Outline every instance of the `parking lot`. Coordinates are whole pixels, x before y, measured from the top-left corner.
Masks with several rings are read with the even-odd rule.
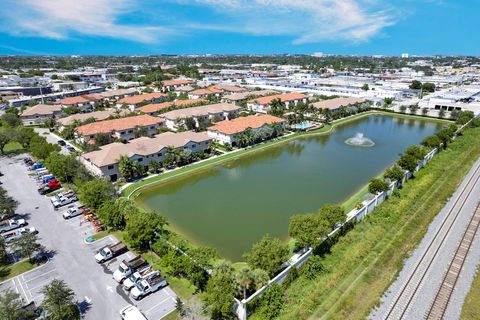
[[[0,291],[4,291],[9,288],[20,295],[28,303],[35,301],[38,305],[42,300],[44,295],[40,292],[44,286],[48,284],[54,279],[60,277],[53,263],[47,262],[47,263],[35,269],[20,275],[0,284]]]
[[[48,129],[44,128],[35,128],[34,130],[42,136],[46,138],[47,142],[57,145],[59,140],[63,140],[57,135],[49,131]],[[64,140],[66,144],[65,146],[61,146],[61,150],[60,153],[63,154],[68,155],[71,153],[67,148],[68,145],[78,151],[80,150],[75,146],[67,141]]]
[[[43,286],[55,278],[64,280],[74,291],[78,302],[84,314],[84,319],[118,319],[120,309],[129,304],[135,305],[146,315],[149,320],[158,320],[175,309],[175,294],[168,286],[138,301],[131,299],[126,291],[113,279],[112,274],[122,260],[132,258],[133,254],[128,252],[107,262],[103,265],[96,263],[94,256],[97,250],[105,245],[118,241],[110,235],[92,244],[85,244],[84,239],[95,232],[93,226],[88,222],[84,220],[82,215],[66,220],[62,216],[69,206],[54,210],[49,198],[38,194],[34,179],[28,176],[28,172],[20,157],[16,158],[0,158],[0,166],[5,176],[1,178],[4,187],[19,203],[17,213],[29,213],[28,221],[30,226],[37,228],[39,240],[48,250],[52,251],[52,258],[46,265],[0,284],[0,290],[11,288],[20,293],[27,302],[33,301],[40,302],[42,298],[39,292]]]

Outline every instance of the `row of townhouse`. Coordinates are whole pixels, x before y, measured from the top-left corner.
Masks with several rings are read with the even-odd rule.
[[[248,89],[232,85],[217,84],[215,85],[191,91],[187,94],[190,99],[206,98],[212,96],[218,98],[225,94],[239,93],[248,91]]]
[[[247,102],[247,108],[252,111],[262,113],[267,113],[271,109],[270,104],[275,100],[280,100],[285,106],[288,110],[292,106],[296,105],[301,102],[307,103],[308,97],[306,94],[291,92],[293,93],[288,93],[273,95],[266,96],[252,99]]]
[[[204,103],[208,102],[204,99],[188,99],[184,100],[179,100],[163,102],[163,103],[150,104],[137,108],[136,111],[151,115],[157,115],[170,109],[186,107]]]
[[[93,174],[100,177],[105,177],[111,181],[115,181],[121,176],[118,163],[122,156],[126,156],[132,160],[138,162],[147,169],[152,161],[162,163],[168,148],[172,147],[188,153],[202,153],[210,150],[212,140],[205,132],[199,133],[187,131],[189,132],[174,133],[169,132],[156,135],[153,137],[142,137],[132,140],[125,144],[121,143],[114,143],[103,146],[99,150],[87,153],[80,156],[80,162]]]
[[[149,115],[138,115],[136,116],[95,122],[80,126],[75,129],[76,135],[76,141],[79,143],[91,143],[93,140],[96,134],[103,133],[111,134],[115,138],[120,140],[127,141],[134,139],[140,131],[145,131],[149,137],[156,134],[160,126],[164,123],[163,119],[157,117],[153,117]]]
[[[281,132],[285,128],[286,120],[282,118],[266,114],[267,115],[254,115],[243,117],[239,117],[232,120],[227,120],[221,121],[212,126],[207,129],[208,136],[217,142],[225,145],[229,145],[234,147],[239,145],[239,138],[248,130],[250,130],[254,140],[263,140],[268,139],[275,133],[271,126],[273,124],[278,124],[281,128]]]

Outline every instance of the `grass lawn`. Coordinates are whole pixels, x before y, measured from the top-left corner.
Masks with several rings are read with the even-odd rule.
[[[107,236],[108,236],[109,232],[105,230],[100,232],[99,232],[93,235],[92,234],[92,238],[95,240],[98,240],[103,238]]]
[[[480,298],[480,269],[477,269],[477,273],[471,287],[469,292],[465,299],[460,318],[462,320],[475,320],[480,319],[480,302],[479,304]]]
[[[400,197],[393,196],[343,237],[331,248],[331,253],[324,256],[324,271],[313,281],[302,276],[291,284],[286,293],[286,302],[279,319],[364,319],[373,307],[379,303],[379,298],[396,278],[403,265],[404,261],[420,242],[427,230],[429,225],[456,189],[463,178],[480,155],[480,128],[468,130],[445,150],[438,155],[399,191]]]
[[[178,316],[178,314],[176,310],[170,313],[166,316],[160,319],[165,320],[175,320],[179,319]]]
[[[9,279],[28,271],[33,269],[39,266],[44,263],[37,264],[35,263],[30,263],[28,259],[26,259],[11,265],[4,267],[0,267],[0,282],[2,282]]]

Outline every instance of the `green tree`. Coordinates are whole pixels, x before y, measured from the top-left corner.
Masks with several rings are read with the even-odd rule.
[[[418,164],[418,160],[413,156],[410,154],[403,154],[397,162],[400,167],[413,173],[416,168]]]
[[[16,129],[16,131],[15,140],[22,145],[23,148],[28,148],[31,140],[35,134],[35,133],[32,128],[29,128],[21,126]]]
[[[24,304],[19,294],[15,292],[9,288],[0,295],[0,319],[7,320],[17,320],[21,319],[24,320],[35,319],[36,315],[32,311],[28,311],[22,308]]]
[[[344,210],[341,206],[330,204],[325,204],[319,211],[319,215],[328,222],[330,229],[334,227],[336,224],[343,223],[346,219],[346,214]]]
[[[108,181],[101,179],[94,179],[84,183],[79,186],[78,191],[78,197],[81,202],[86,206],[91,208],[94,210],[98,209],[102,204],[108,200],[115,198],[115,191],[112,185]]]
[[[15,209],[17,208],[18,204],[16,200],[15,200],[7,194],[6,190],[1,187],[0,188],[0,220],[3,220],[12,217],[15,213]]]
[[[271,238],[267,233],[261,240],[261,241],[253,245],[251,251],[248,253],[244,254],[244,258],[251,268],[257,268],[265,270],[269,275],[269,276],[273,276],[280,267],[288,258],[289,251],[287,245],[283,243],[280,239],[276,238]]]
[[[280,99],[275,99],[270,102],[270,109],[268,113],[277,116],[283,116],[285,108],[284,102],[283,104]]]
[[[276,318],[280,313],[284,304],[285,300],[284,296],[285,294],[284,288],[280,284],[274,283],[267,289],[260,299],[260,305],[256,312],[260,317],[262,319],[270,320]]]
[[[471,111],[462,111],[458,113],[456,123],[459,125],[463,125],[467,123],[469,121],[474,118],[474,113]]]
[[[235,318],[232,312],[233,308],[233,299],[235,295],[234,278],[233,280],[231,272],[224,272],[217,269],[210,278],[207,283],[206,291],[203,298],[206,311],[212,320],[228,319],[233,319]]]
[[[409,89],[420,90],[422,89],[422,84],[421,82],[417,80],[413,80],[409,87],[411,88]]]
[[[0,239],[0,266],[2,265],[6,265],[8,261],[8,255],[5,241],[3,237],[1,238]]]
[[[331,227],[326,219],[322,219],[319,214],[303,214],[299,215],[295,215],[290,218],[289,227],[289,236],[295,239],[298,245],[304,247],[316,246],[323,241],[323,238],[331,231]]]
[[[435,84],[427,82],[422,85],[422,90],[425,92],[435,92],[436,88]]]
[[[30,262],[32,262],[32,255],[37,251],[43,251],[44,249],[43,245],[39,244],[38,241],[38,237],[36,234],[30,233],[25,233],[18,238],[12,241],[12,246],[17,250],[21,252],[22,256],[27,256]]]
[[[95,141],[95,145],[98,146],[103,146],[112,143],[113,141],[112,137],[110,133],[98,133],[94,135],[93,140]]]
[[[75,305],[74,300],[75,295],[73,291],[66,284],[63,280],[54,279],[50,284],[45,286],[42,290],[43,295],[44,293],[44,298],[43,302],[41,306],[46,312],[50,320],[80,319],[79,311]]]
[[[167,223],[165,219],[157,213],[153,212],[139,212],[129,216],[126,225],[125,229],[127,242],[135,249],[143,250],[148,249],[150,243],[153,243],[156,237],[156,233],[163,233],[164,227]]]
[[[410,146],[406,149],[405,154],[407,154],[411,155],[417,159],[418,160],[423,160],[426,155],[428,152],[428,151],[425,147],[413,145],[411,146]]]
[[[423,146],[431,149],[440,147],[440,145],[442,142],[438,136],[436,135],[431,135],[433,136],[429,136],[422,140],[421,145],[423,145]]]
[[[322,260],[320,256],[316,255],[313,255],[309,257],[309,258],[302,267],[302,275],[303,275],[308,279],[312,280],[314,279],[321,274],[324,270],[324,268]]]
[[[440,109],[438,113],[439,118],[444,118],[446,113],[444,109]]]
[[[238,270],[236,274],[235,275],[235,279],[241,290],[243,295],[243,299],[247,299],[247,292],[253,284],[254,280],[252,271],[249,267],[245,267],[239,270]]]
[[[261,269],[255,269],[252,271],[253,283],[254,281],[255,290],[259,290],[259,289],[267,284],[269,280],[269,277],[266,271]]]
[[[362,90],[367,91],[369,90],[369,85],[367,84],[363,84],[361,88]]]
[[[158,161],[152,160],[149,165],[149,168],[152,173],[156,173],[160,172],[162,166],[161,165]]]
[[[129,181],[134,178],[137,170],[135,165],[135,161],[131,159],[127,156],[126,155],[122,155],[119,160],[118,165],[119,171],[122,176],[128,181]]]
[[[425,116],[429,113],[429,109],[425,107],[420,111],[422,111],[422,115]]]
[[[386,170],[384,174],[384,178],[389,180],[394,181],[402,182],[403,179],[405,174],[404,170],[399,166],[398,165],[394,165]]]
[[[57,152],[52,152],[46,159],[44,165],[56,178],[62,182],[72,182],[78,171],[80,164],[73,155],[63,155]]]
[[[4,154],[4,149],[7,144],[13,141],[13,139],[12,132],[7,129],[8,130],[4,130],[0,131],[0,150],[1,154]]]
[[[30,145],[30,149],[29,147],[30,152],[35,158],[40,159],[45,159],[53,152],[60,152],[61,149],[60,146],[48,143],[44,137],[41,137],[37,134],[31,138]]]
[[[380,179],[376,178],[371,180],[370,180],[369,184],[368,189],[370,193],[375,194],[389,190],[389,185],[384,181]]]
[[[19,116],[13,113],[10,113],[8,112],[2,115],[2,120],[9,126],[13,128],[14,127],[16,127],[22,124],[22,122]]]

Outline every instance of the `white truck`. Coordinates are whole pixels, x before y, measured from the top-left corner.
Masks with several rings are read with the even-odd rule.
[[[101,263],[109,260],[117,256],[126,251],[127,251],[127,249],[126,245],[121,242],[117,242],[119,243],[108,245],[100,249],[96,255],[95,254],[95,259],[97,263]]]
[[[135,272],[123,281],[123,288],[128,291],[130,291],[139,281],[148,279],[155,276],[160,275],[160,271],[156,271],[150,266],[148,266]]]
[[[5,234],[3,236],[6,243],[10,242],[19,238],[23,235],[28,233],[32,233],[35,234],[39,232],[33,227],[23,227],[16,230],[11,233]]]
[[[120,310],[120,314],[122,319],[125,320],[147,320],[147,319],[138,308],[132,305],[128,305]]]
[[[66,198],[75,198],[76,200],[76,196],[74,192],[73,191],[70,191],[66,192],[61,192],[51,197],[50,196],[50,200],[53,204],[55,201],[59,201],[61,198],[65,197]]]
[[[65,220],[75,217],[83,213],[84,206],[80,206],[78,207],[74,207],[70,208],[65,212],[62,215]]]
[[[76,201],[77,199],[78,198],[74,195],[70,197],[66,196],[63,196],[57,200],[52,202],[53,205],[55,209],[72,203]]]
[[[10,220],[2,221],[0,224],[0,233],[3,233],[19,228],[27,225],[27,223],[25,219],[8,219]]]
[[[123,260],[113,274],[113,278],[119,283],[120,283],[125,279],[131,275],[133,273],[139,268],[146,265],[147,264],[146,260],[142,257],[141,256],[137,256],[132,259],[127,261],[128,260]]]
[[[164,287],[168,285],[167,281],[159,275],[144,280],[142,280],[137,283],[135,287],[131,290],[130,294],[135,300],[139,300],[151,293],[155,292]]]

